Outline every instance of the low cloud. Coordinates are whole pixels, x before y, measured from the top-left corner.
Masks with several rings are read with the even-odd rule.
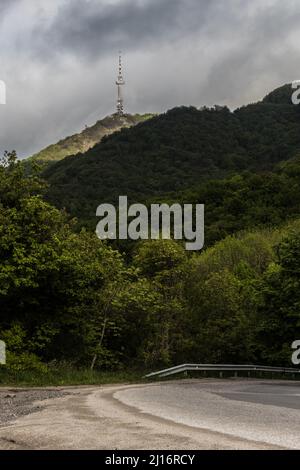
[[[300,48],[299,22],[300,18],[300,5],[298,1],[260,0],[218,0],[100,0],[2,0],[0,4],[0,39],[2,52],[0,78],[7,84],[7,105],[0,107],[0,151],[15,148],[21,157],[27,156],[45,146],[115,111],[115,86],[117,55],[120,48],[124,51],[126,86],[125,91],[127,112],[163,111],[180,104],[200,106],[218,103],[235,107],[258,99],[275,87],[299,77],[298,68]]]

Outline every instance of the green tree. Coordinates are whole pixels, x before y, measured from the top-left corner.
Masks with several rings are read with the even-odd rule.
[[[141,276],[145,276],[149,282],[150,289],[155,292],[154,301],[147,313],[145,320],[148,332],[143,344],[141,353],[144,359],[145,364],[149,365],[169,365],[179,360],[182,355],[182,351],[185,341],[185,327],[187,320],[187,316],[186,305],[184,295],[184,280],[186,273],[187,256],[185,250],[180,244],[170,240],[159,240],[155,241],[149,241],[141,243],[134,258],[134,265],[139,268]]]
[[[259,346],[259,353],[262,359],[271,363],[281,365],[291,365],[291,345],[293,341],[299,339],[300,335],[300,231],[291,231],[277,247],[277,260],[276,264],[272,264],[267,271],[260,286],[261,300],[259,307],[257,322],[257,335]]]
[[[107,302],[107,292],[111,289],[110,283],[117,283],[121,279],[123,270],[121,256],[104,243],[100,242],[95,235],[86,232],[74,233],[74,224],[65,214],[44,201],[39,193],[45,185],[35,177],[26,177],[24,169],[16,160],[15,154],[6,154],[0,168],[0,334],[5,337],[11,331],[21,331],[24,351],[36,355],[45,361],[56,359],[67,359],[79,364],[90,362],[95,355],[100,356],[100,349],[108,351],[111,347],[110,340],[117,328],[114,320],[106,318],[109,313],[104,313],[103,305]],[[20,350],[11,342],[11,348],[16,354],[20,354]],[[116,361],[114,353],[106,354],[112,363]],[[99,347],[99,334],[103,336]],[[103,333],[103,323],[107,324]]]

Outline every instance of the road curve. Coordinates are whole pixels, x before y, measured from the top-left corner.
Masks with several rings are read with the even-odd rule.
[[[300,449],[300,382],[241,380],[182,380],[140,385],[121,385],[97,387],[69,387],[61,389],[68,394],[60,398],[53,398],[41,402],[42,410],[20,418],[0,428],[0,449],[188,449],[276,449],[285,448]]]

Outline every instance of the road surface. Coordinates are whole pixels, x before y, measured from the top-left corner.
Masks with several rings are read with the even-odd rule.
[[[67,387],[62,389],[64,396],[49,399],[35,404],[35,412],[0,426],[0,449],[187,449],[300,449],[300,382],[282,381],[232,380],[183,380],[139,385],[121,385],[97,387]]]

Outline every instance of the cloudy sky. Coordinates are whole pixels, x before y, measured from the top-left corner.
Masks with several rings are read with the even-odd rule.
[[[0,80],[5,81],[7,88],[7,105],[0,105],[0,151],[16,149],[20,157],[27,156],[51,143],[80,130],[114,111],[116,96],[115,81],[117,73],[118,49],[124,50],[126,112],[161,112],[178,105],[201,105],[226,104],[232,108],[258,100],[269,91],[280,85],[300,78],[300,0],[0,0]]]

